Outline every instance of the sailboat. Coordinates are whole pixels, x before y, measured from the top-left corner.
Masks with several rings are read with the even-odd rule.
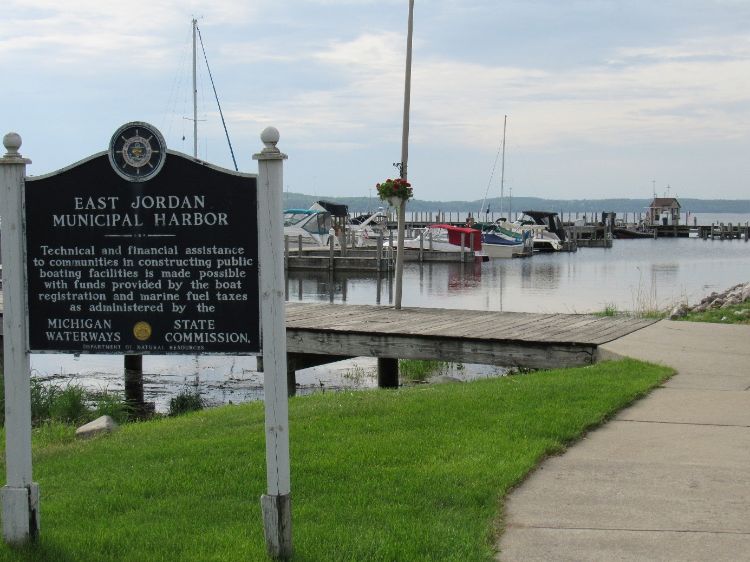
[[[506,219],[502,218],[494,223],[485,223],[481,225],[483,250],[484,254],[491,258],[508,258],[532,255],[532,245],[530,233],[517,230]],[[501,216],[503,209],[504,187],[505,151],[507,127],[507,114],[504,118],[502,145],[501,175],[500,210]],[[490,179],[491,183],[497,161],[497,155]]]

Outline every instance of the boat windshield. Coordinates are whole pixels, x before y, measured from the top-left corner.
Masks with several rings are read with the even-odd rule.
[[[284,215],[284,226],[292,226],[296,225],[309,218],[312,214],[305,212],[286,212]]]

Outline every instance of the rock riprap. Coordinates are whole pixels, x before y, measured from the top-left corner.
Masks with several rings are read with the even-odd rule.
[[[724,309],[750,301],[750,282],[746,283],[740,284],[734,286],[721,293],[713,292],[709,295],[701,300],[698,304],[691,307],[687,303],[683,303],[675,307],[670,314],[670,319],[675,319],[683,317],[692,312],[703,312],[713,309]],[[739,312],[739,314],[750,315],[750,313],[747,310]]]

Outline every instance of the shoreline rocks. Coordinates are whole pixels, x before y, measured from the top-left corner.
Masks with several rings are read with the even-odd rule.
[[[691,307],[687,303],[683,303],[675,307],[670,313],[669,318],[673,320],[683,317],[692,312],[704,312],[711,309],[724,309],[750,301],[750,282],[738,284],[721,293],[713,292],[709,295],[705,297],[697,304]]]

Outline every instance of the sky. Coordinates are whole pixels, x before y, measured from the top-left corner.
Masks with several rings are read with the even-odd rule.
[[[441,201],[480,199],[505,195],[566,199],[647,198],[653,194],[708,199],[749,199],[750,195],[750,1],[739,0],[415,0],[408,174],[417,199]],[[240,171],[256,172],[252,154],[261,151],[260,132],[269,125],[280,130],[279,148],[289,156],[283,172],[286,191],[324,196],[374,196],[376,182],[399,175],[393,164],[401,159],[408,0],[155,0],[149,4],[101,0],[4,0],[0,26],[0,135],[12,130],[23,136],[22,154],[32,160],[27,173],[37,175],[54,171],[107,148],[112,133],[127,121],[146,121],[161,130],[170,149],[192,154],[191,19],[196,17]],[[198,61],[198,157],[227,168],[234,168],[204,62]],[[504,168],[501,148],[505,115],[507,120]]]

